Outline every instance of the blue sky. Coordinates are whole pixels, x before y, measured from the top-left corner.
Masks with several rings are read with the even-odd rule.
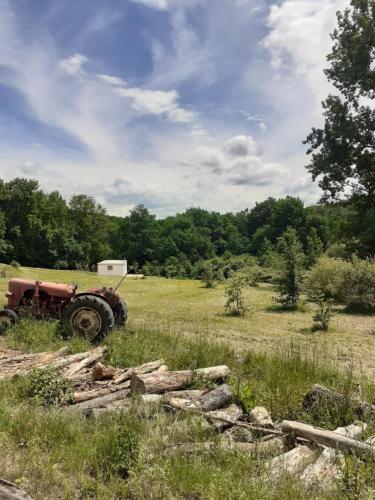
[[[331,89],[324,77],[325,57],[331,46],[329,35],[335,25],[335,12],[349,4],[347,0],[67,0],[0,0],[0,174],[7,180],[16,176],[35,177],[46,191],[57,189],[67,197],[78,191],[92,195],[113,214],[126,214],[135,204],[142,203],[160,217],[194,206],[225,212],[249,207],[269,196],[299,195],[308,203],[316,202],[321,194],[304,169],[307,160],[302,142],[311,127],[321,124],[321,101]]]

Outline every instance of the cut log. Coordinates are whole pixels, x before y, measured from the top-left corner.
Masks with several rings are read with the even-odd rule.
[[[101,363],[101,362],[97,362],[92,371],[92,378],[97,381],[113,379],[115,376],[119,371],[120,370],[116,368],[111,366],[106,366]]]
[[[130,389],[125,388],[107,395],[103,396],[76,404],[69,406],[69,410],[77,413],[81,413],[85,415],[89,415],[94,408],[101,408],[105,407],[112,402],[124,399],[128,397],[130,393]]]
[[[195,402],[191,404],[191,408],[198,409],[205,412],[209,412],[215,410],[228,406],[232,402],[233,396],[232,392],[230,388],[227,384],[224,384],[211,391],[204,394]]]
[[[251,410],[249,414],[250,420],[253,423],[263,427],[273,427],[273,423],[269,413],[266,408],[259,406],[257,406]]]
[[[185,443],[172,446],[165,450],[169,453],[174,453],[178,452],[189,455],[199,455],[203,452],[213,452],[217,450],[222,450],[236,453],[253,454],[259,456],[270,456],[282,452],[284,449],[284,441],[280,438],[275,438],[266,442],[250,443],[231,442],[228,440],[223,440],[218,443],[213,442],[191,443]]]
[[[225,421],[219,419],[222,418],[229,420],[237,421],[244,415],[242,410],[238,405],[232,404],[224,408],[218,410],[210,411],[206,414],[207,419],[211,420],[213,425],[220,433],[232,425]]]
[[[316,450],[312,450],[306,446],[299,446],[283,454],[276,457],[267,464],[267,471],[269,476],[272,480],[280,478],[284,474],[296,475],[302,472],[308,465],[314,461],[319,452]],[[269,442],[267,440],[264,444]]]
[[[95,408],[91,410],[90,415],[91,416],[96,418],[106,414],[113,413],[120,413],[130,408],[131,404],[131,399],[124,399],[122,400],[113,402],[102,408]],[[146,394],[141,396],[141,403],[147,406],[157,405],[162,400],[163,396],[159,394]]]
[[[200,378],[204,380],[215,381],[220,381],[225,379],[230,373],[228,366],[224,365],[219,366],[211,367],[196,369],[194,372],[196,377]]]
[[[342,453],[330,448],[325,448],[317,460],[306,468],[303,472],[300,478],[306,487],[318,487],[322,490],[327,490],[331,488],[334,482],[342,477],[343,473],[343,467],[345,463],[344,455]],[[352,424],[346,427],[337,428],[334,432],[336,433],[350,438],[357,439],[361,437],[367,426],[362,423],[357,424]]]
[[[355,396],[351,399],[346,395],[341,394],[318,384],[314,384],[304,399],[303,405],[306,410],[311,410],[320,406],[326,405],[331,406],[352,406],[354,411],[359,418],[368,417],[375,417],[375,406],[365,401],[359,401],[357,396]]]
[[[115,392],[130,388],[130,381],[127,381],[122,384],[115,386],[101,387],[90,390],[75,392],[74,395],[74,400],[77,404],[82,402],[87,401],[105,396]]]
[[[132,393],[163,393],[185,388],[193,382],[194,374],[191,370],[179,371],[155,372],[143,375],[137,375],[133,374],[131,380],[131,385],[130,385]]]
[[[90,351],[86,352],[78,353],[66,356],[51,363],[51,367],[58,369],[66,369],[72,364],[80,361],[84,359],[88,356],[90,355]]]
[[[24,490],[20,488],[16,485],[10,482],[0,478],[0,500],[33,500]]]
[[[126,380],[130,380],[133,374],[138,375],[150,373],[157,370],[164,365],[164,360],[157,360],[133,368],[129,368],[121,371],[113,380],[113,384],[120,384],[126,381]]]
[[[64,374],[65,377],[69,379],[73,378],[75,374],[84,368],[93,364],[97,361],[101,359],[108,350],[107,346],[102,346],[97,348],[90,352],[90,355],[86,357],[81,361],[77,363],[72,365]]]
[[[168,401],[168,397],[173,398],[179,399],[180,398],[192,401],[194,401],[198,400],[201,396],[210,391],[207,389],[203,389],[205,390],[189,390],[171,391],[165,394],[166,401]]]
[[[281,430],[285,433],[301,437],[309,441],[332,448],[353,453],[368,453],[373,456],[375,456],[375,447],[360,441],[339,434],[335,432],[321,429],[300,422],[288,421],[284,420],[281,425]]]

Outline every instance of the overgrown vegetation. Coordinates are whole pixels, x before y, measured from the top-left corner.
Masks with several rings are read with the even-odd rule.
[[[168,451],[173,444],[213,440],[215,436],[199,417],[169,414],[155,409],[149,417],[136,400],[128,412],[92,420],[70,414],[52,407],[41,408],[26,399],[20,404],[15,387],[19,382],[0,382],[0,476],[10,479],[25,487],[34,498],[58,497],[107,498],[189,498],[198,495],[201,499],[222,498],[273,498],[280,495],[286,498],[300,498],[302,485],[294,480],[269,481],[266,474],[262,474],[264,462],[259,458],[217,450],[211,453],[191,457]],[[120,332],[114,332],[108,339],[110,363],[122,366],[135,365],[154,358],[163,358],[171,369],[182,369],[226,363],[232,369],[231,386],[246,412],[258,403],[269,408],[275,420],[286,418],[299,419],[318,425],[331,428],[351,423],[353,416],[349,408],[339,407],[326,411],[306,413],[302,406],[304,395],[313,383],[319,383],[348,394],[352,391],[355,383],[361,381],[365,398],[371,401],[375,394],[375,386],[364,379],[358,380],[351,371],[344,375],[333,367],[319,348],[304,355],[295,344],[269,355],[249,352],[240,356],[226,345],[202,338],[190,339],[163,331],[136,327],[125,336]],[[345,477],[330,494],[330,498],[350,497],[357,475],[355,467],[348,467]],[[361,482],[357,486],[359,495],[375,488],[372,461],[361,464]],[[55,344],[56,331],[50,329],[44,335],[44,350]],[[29,339],[27,322],[18,333],[19,346]],[[314,490],[303,494],[307,498],[316,498],[318,493]],[[368,433],[375,432],[371,422]]]
[[[71,403],[73,400],[73,387],[70,381],[61,376],[57,371],[51,368],[43,369],[35,368],[22,378],[18,385],[18,393],[20,400],[25,399],[30,400],[31,403],[42,406],[62,406]]]

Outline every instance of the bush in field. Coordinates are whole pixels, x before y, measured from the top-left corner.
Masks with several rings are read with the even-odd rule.
[[[314,321],[313,330],[318,330],[328,331],[329,329],[330,321],[333,315],[333,299],[327,299],[322,296],[316,298],[315,301],[317,303],[318,309],[314,315],[313,318]]]
[[[229,281],[228,285],[226,289],[225,293],[227,297],[227,301],[225,307],[228,314],[234,316],[243,316],[249,311],[249,307],[246,303],[243,293],[244,288],[248,285],[248,281],[245,275],[239,274],[235,274]]]
[[[74,401],[73,387],[70,381],[64,378],[53,368],[47,368],[45,369],[34,369],[24,377],[19,389],[19,396],[23,399],[28,399],[33,403],[40,406],[60,406]]]
[[[305,281],[305,290],[310,299],[314,300],[317,297],[321,297],[327,300],[332,299],[337,302],[344,302],[344,286],[347,274],[351,267],[351,263],[340,259],[335,259],[326,257],[322,257],[318,261],[310,270]]]
[[[285,309],[294,309],[298,306],[301,290],[303,264],[305,257],[302,250],[302,246],[297,234],[296,230],[292,228],[288,228],[278,240],[278,247],[281,257],[283,265],[281,271],[281,275],[279,281],[279,297],[277,300]]]
[[[256,266],[257,264],[255,257],[248,255],[241,255],[237,256],[229,256],[224,259],[223,272],[225,278],[229,278],[235,273],[249,267]]]
[[[203,284],[205,288],[215,288],[217,284],[217,278],[215,275],[214,269],[211,263],[208,261],[209,262],[205,262],[203,267],[202,274],[202,284]]]
[[[344,303],[352,310],[366,312],[371,312],[375,311],[375,260],[371,259],[362,260],[355,256],[345,272],[345,277],[343,287]]]
[[[150,261],[152,262],[147,262],[143,265],[142,269],[142,273],[147,276],[161,276],[162,274],[162,266],[156,261]]]
[[[10,265],[15,269],[20,269],[21,266],[20,263],[14,260],[12,261],[11,261]]]

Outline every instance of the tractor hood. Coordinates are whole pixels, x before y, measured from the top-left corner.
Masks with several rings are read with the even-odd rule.
[[[50,295],[63,298],[72,298],[75,294],[75,287],[71,285],[54,283],[50,282],[29,280],[18,278],[13,278],[9,280],[8,289],[6,296],[10,299],[13,297],[18,299],[28,290],[35,290],[37,289],[41,292],[45,292]]]

